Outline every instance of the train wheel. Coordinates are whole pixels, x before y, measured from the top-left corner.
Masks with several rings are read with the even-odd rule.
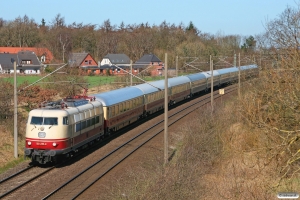
[[[38,163],[33,156],[32,158],[31,156],[31,164],[34,166],[38,165]]]
[[[64,160],[65,156],[64,154],[64,156],[61,155],[53,157],[53,160],[54,164],[58,164],[62,162]]]
[[[110,130],[105,134],[108,136],[112,135],[111,134],[111,130]]]

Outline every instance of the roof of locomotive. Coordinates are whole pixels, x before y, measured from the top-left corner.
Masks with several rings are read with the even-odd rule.
[[[194,74],[190,74],[186,76],[192,81],[195,81],[203,79],[206,79],[207,78],[204,73],[198,73]]]
[[[29,116],[33,116],[46,117],[51,117],[66,116],[69,114],[67,113],[74,112],[75,110],[75,108],[59,109],[40,108],[32,110],[29,112]]]
[[[233,72],[237,72],[239,70],[235,67],[229,67],[231,68],[227,68],[219,69],[217,70],[220,75]]]
[[[102,102],[103,106],[110,106],[121,102],[139,97],[144,95],[144,93],[139,89],[135,87],[125,87],[127,88],[123,88],[106,92],[92,95],[96,97],[96,101]]]
[[[57,107],[50,107],[50,106],[34,109],[29,112],[29,116],[36,116],[47,117],[51,117],[66,116],[72,114],[77,113],[83,110],[92,108],[95,106],[100,106],[101,104],[100,102],[94,101],[86,104],[75,107],[63,107],[65,108]]]

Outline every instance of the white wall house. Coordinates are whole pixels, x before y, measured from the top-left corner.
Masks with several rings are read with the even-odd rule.
[[[16,70],[17,73],[26,74],[40,74],[41,72],[41,64],[38,59],[34,52],[28,51],[21,51],[16,54],[8,53],[0,53],[0,64],[1,68],[0,69],[0,73],[14,73],[14,64],[12,63],[16,62],[17,72]]]
[[[115,65],[130,66],[130,60],[128,56],[124,54],[107,54],[102,60],[100,64],[101,66],[106,65],[110,65],[108,66]]]

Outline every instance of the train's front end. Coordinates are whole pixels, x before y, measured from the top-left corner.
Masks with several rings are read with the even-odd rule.
[[[56,162],[61,155],[68,151],[70,147],[71,143],[70,132],[68,129],[68,125],[69,121],[67,111],[59,109],[45,109],[37,109],[30,111],[26,127],[26,135],[25,156],[31,158],[33,162],[37,162],[41,164],[52,162]]]

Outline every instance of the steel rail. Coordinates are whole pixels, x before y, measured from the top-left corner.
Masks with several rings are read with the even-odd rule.
[[[26,185],[39,177],[54,169],[56,167],[54,166],[37,175],[28,180],[14,188],[5,193],[0,196],[0,199],[10,194],[20,188]]]
[[[14,174],[9,176],[9,177],[6,178],[1,180],[0,183],[1,184],[11,179],[20,174],[21,174],[26,171],[32,168],[33,166],[34,165],[30,165],[30,166],[26,168],[21,170]]]

